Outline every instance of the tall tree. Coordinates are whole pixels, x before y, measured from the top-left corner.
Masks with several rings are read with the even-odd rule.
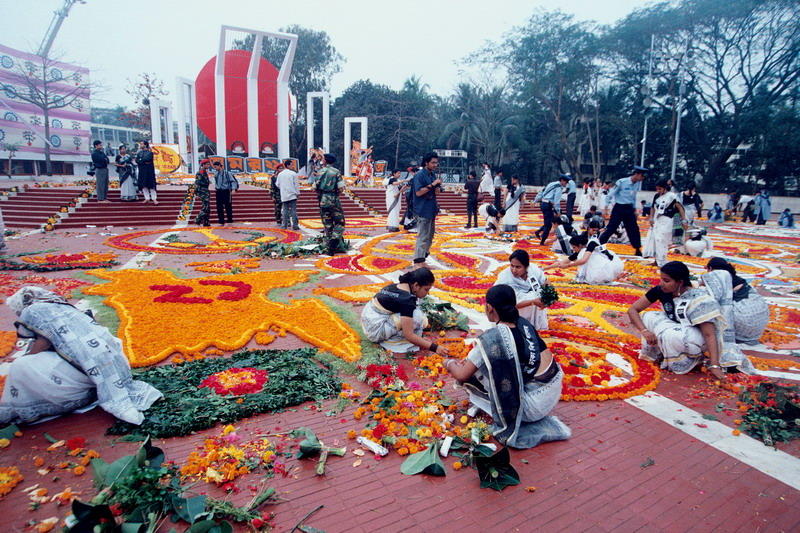
[[[133,79],[128,78],[127,81],[126,93],[132,98],[136,107],[129,112],[123,113],[123,119],[132,127],[143,129],[150,130],[151,126],[150,100],[166,96],[169,94],[165,87],[164,81],[159,79],[154,73],[143,72]]]
[[[562,158],[573,173],[580,176],[581,145],[587,141],[585,129],[580,120],[585,114],[584,102],[590,97],[598,75],[597,59],[597,38],[595,25],[576,21],[573,16],[557,12],[536,12],[524,26],[514,29],[503,42],[491,44],[471,58],[471,62],[485,62],[501,65],[507,72],[510,86],[515,89],[518,99],[529,112],[539,109],[546,111],[548,121],[557,134]]]
[[[618,71],[638,72],[641,80],[643,59],[649,42],[649,32],[655,32],[660,57],[692,57],[688,69],[689,80],[687,96],[695,99],[699,118],[707,124],[708,138],[704,140],[709,155],[697,171],[703,173],[706,184],[725,178],[728,171],[728,162],[739,146],[753,139],[752,117],[760,114],[762,109],[784,102],[796,89],[800,75],[800,6],[795,0],[734,0],[722,3],[712,0],[682,0],[678,2],[663,2],[634,12],[609,30],[609,37],[621,45],[616,51]],[[665,71],[661,76],[662,84],[675,85],[674,71]]]

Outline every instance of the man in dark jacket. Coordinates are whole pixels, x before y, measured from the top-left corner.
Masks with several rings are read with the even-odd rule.
[[[215,178],[215,188],[216,206],[218,221],[219,225],[224,225],[226,221],[233,224],[232,194],[239,188],[239,184],[236,179],[228,170],[224,169],[220,160],[213,163]]]
[[[111,203],[107,199],[108,185],[109,181],[108,169],[109,159],[103,150],[103,146],[101,141],[95,140],[93,144],[94,149],[91,154],[92,162],[95,168],[96,190],[96,195],[99,202],[104,203]]]

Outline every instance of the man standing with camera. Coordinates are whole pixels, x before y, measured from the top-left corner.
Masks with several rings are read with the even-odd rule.
[[[413,207],[417,223],[418,231],[413,261],[416,267],[425,266],[425,262],[429,252],[435,230],[435,218],[438,213],[438,204],[436,198],[436,193],[443,180],[435,177],[435,172],[438,167],[438,154],[431,152],[424,156],[422,162],[423,168],[415,174],[412,184],[414,195],[414,203]]]

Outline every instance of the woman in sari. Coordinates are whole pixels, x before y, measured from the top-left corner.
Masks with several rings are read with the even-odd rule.
[[[505,214],[503,220],[504,232],[516,232],[518,229],[520,209],[524,200],[525,188],[520,182],[519,177],[511,175],[511,184],[508,188],[507,194],[505,200]]]
[[[120,184],[120,199],[123,201],[136,201],[137,197],[137,189],[133,172],[134,172],[133,157],[127,153],[127,149],[125,145],[120,145],[118,154],[115,158],[116,171],[118,175]]]
[[[732,320],[735,342],[753,345],[758,344],[769,320],[770,314],[769,306],[762,296],[749,286],[748,282],[737,275],[735,268],[723,258],[715,257],[708,261],[707,268],[708,272],[723,271],[728,273],[731,280],[732,292]],[[720,294],[727,291],[720,290]]]
[[[149,143],[149,141],[141,141],[140,145],[140,149],[135,158],[139,170],[138,183],[138,188],[142,190],[144,197],[144,204],[152,201],[154,205],[158,205],[157,196],[157,182],[155,174],[154,159],[154,155]]]
[[[399,232],[401,205],[401,198],[402,194],[406,189],[405,185],[407,181],[400,178],[401,170],[394,170],[391,176],[384,180],[386,190],[385,197],[387,212],[387,231],[392,232]]]
[[[771,218],[771,201],[769,193],[766,189],[762,189],[754,199],[755,203],[756,223],[758,225],[764,225]]]
[[[563,372],[544,342],[530,323],[519,315],[514,289],[506,285],[495,285],[486,293],[486,317],[497,325],[479,336],[475,345],[465,360],[445,359],[444,366],[453,377],[466,386],[472,405],[492,415],[492,433],[499,442],[517,448],[529,448],[544,442],[571,438],[571,430],[555,416],[550,415],[560,399]]]
[[[684,263],[671,260],[660,269],[661,283],[652,288],[629,308],[628,315],[632,323],[642,336],[641,358],[660,364],[662,368],[667,369],[677,374],[685,374],[707,359],[706,369],[719,380],[725,378],[724,368],[735,367],[743,372],[753,373],[752,364],[728,337],[725,314],[712,290],[707,287],[694,288],[691,283],[689,268]],[[722,285],[720,276],[714,274],[705,281],[716,289]],[[663,310],[639,314],[656,302],[660,302]]]
[[[0,402],[0,424],[31,422],[43,417],[64,414],[97,401],[103,409],[119,419],[134,424],[141,424],[144,418],[143,412],[162,396],[158,390],[145,382],[133,380],[128,362],[122,351],[121,342],[86,314],[80,311],[56,294],[38,287],[26,286],[7,299],[7,303],[18,316],[17,332],[20,337],[33,339],[27,354],[14,360],[11,364]]]
[[[434,274],[426,267],[421,267],[401,275],[398,282],[382,288],[371,301],[365,305],[361,315],[361,324],[366,337],[371,341],[379,344],[384,348],[396,353],[416,352],[421,348],[442,355],[447,355],[446,348],[423,338],[422,334],[428,320],[422,310],[417,307],[418,299],[426,297],[435,282]]]
[[[674,227],[673,218],[676,214],[680,215],[684,228],[688,227],[686,221],[684,209],[676,194],[671,191],[666,180],[661,180],[656,185],[656,194],[654,198],[650,222],[650,230],[645,240],[643,252],[643,257],[654,257],[656,266],[662,266],[666,263],[667,253],[670,245],[673,241],[673,231]]]
[[[555,227],[555,239],[551,247],[551,250],[556,253],[568,256],[572,253],[572,248],[570,242],[570,240],[576,233],[567,215],[561,215],[554,218],[553,223]]]
[[[601,179],[597,178],[593,180],[586,180],[585,183],[583,193],[579,202],[579,213],[583,218],[588,213],[591,207],[599,205],[601,200],[603,183]]]
[[[573,236],[569,239],[574,253],[566,258],[546,266],[543,270],[558,268],[578,267],[575,282],[595,285],[608,284],[616,280],[622,273],[624,265],[621,259],[613,252],[609,250],[600,242],[597,234],[600,226],[596,221],[591,221],[586,234]]]
[[[479,218],[485,220],[485,233],[490,234],[499,234],[501,226],[501,219],[503,215],[503,211],[502,209],[498,211],[494,205],[490,203],[483,203],[478,209]]]
[[[545,330],[548,326],[547,312],[541,300],[541,290],[547,283],[547,279],[543,271],[535,264],[531,265],[528,252],[522,249],[516,249],[509,257],[510,266],[499,273],[495,285],[508,285],[514,290],[516,298],[516,306],[521,316],[527,320],[538,330]]]

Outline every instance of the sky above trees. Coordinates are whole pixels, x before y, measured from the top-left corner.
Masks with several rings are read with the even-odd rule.
[[[87,0],[86,4],[75,6],[60,32],[53,49],[65,58],[90,68],[94,79],[103,86],[94,93],[98,105],[131,105],[124,80],[141,72],[153,72],[173,90],[175,76],[194,78],[206,61],[216,53],[220,24],[271,31],[294,24],[325,31],[346,61],[331,81],[332,95],[337,96],[356,81],[364,78],[399,90],[408,77],[417,76],[437,94],[450,94],[463,78],[462,71],[475,72],[457,63],[489,40],[498,40],[513,27],[522,23],[538,8],[553,8],[552,3],[541,0],[445,0],[434,2],[419,0],[367,3],[351,0],[296,0],[283,2],[256,0],[240,0],[232,4],[211,0],[142,0],[133,3],[121,0]],[[62,0],[38,0],[26,3],[23,10],[18,0],[0,0],[0,12],[6,28],[0,42],[19,49],[35,52],[50,21],[53,11],[62,5]],[[641,0],[612,0],[604,3],[591,0],[563,0],[557,8],[582,20],[612,23],[647,2]]]

